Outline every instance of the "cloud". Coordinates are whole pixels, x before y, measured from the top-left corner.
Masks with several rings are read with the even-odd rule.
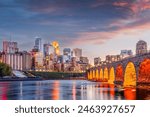
[[[25,9],[36,12],[47,13],[54,13],[52,12],[58,13],[59,11],[59,13],[65,10],[67,10],[79,7],[82,6],[80,7],[85,7],[82,5],[86,5],[87,1],[85,3],[85,1],[83,2],[71,0],[43,0],[45,1],[39,0],[15,0],[16,2],[17,3],[18,3],[24,7]]]
[[[132,19],[127,21],[125,20],[119,20],[115,22],[113,22],[111,23],[109,29],[110,29],[109,31],[101,32],[103,31],[99,32],[87,32],[79,33],[77,37],[72,43],[73,45],[77,45],[81,44],[79,45],[85,44],[85,45],[90,43],[91,44],[97,44],[95,45],[99,44],[99,45],[103,44],[112,39],[116,39],[118,36],[122,36],[118,38],[121,38],[123,36],[128,36],[126,35],[130,36],[134,35],[136,37],[139,33],[143,33],[148,30],[150,30],[150,23],[149,19],[138,19],[134,20]],[[111,30],[112,27],[114,29],[113,27],[116,27],[115,30]]]
[[[102,44],[116,35],[116,33],[114,32],[83,32],[85,33],[81,33],[77,36],[79,37],[77,38],[72,42],[76,45],[81,44],[90,44],[88,43],[95,44]]]
[[[118,1],[113,3],[114,6],[121,7],[125,7],[131,10],[134,14],[139,14],[137,13],[142,12],[146,10],[150,9],[150,0],[134,0],[131,2],[130,2],[127,0],[126,1],[124,0],[122,1]]]
[[[149,9],[150,5],[149,0],[11,0],[12,2],[6,2],[3,0],[3,3],[0,2],[0,6],[9,6],[8,10],[1,10],[0,13],[5,15],[0,19],[1,26],[3,24],[2,28],[7,29],[13,31],[17,34],[18,33],[22,34],[24,33],[28,35],[33,35],[30,33],[36,34],[40,34],[47,35],[43,37],[48,39],[48,36],[52,36],[51,34],[54,33],[60,36],[54,36],[51,38],[58,39],[65,44],[82,44],[87,43],[98,44],[102,44],[115,37],[122,33],[128,32],[132,32],[131,29],[137,30],[141,29],[145,30],[148,26],[150,17],[147,16],[150,15]],[[12,15],[12,7],[14,8],[13,15]],[[17,7],[16,10],[13,6]],[[143,25],[147,23],[147,26]]]

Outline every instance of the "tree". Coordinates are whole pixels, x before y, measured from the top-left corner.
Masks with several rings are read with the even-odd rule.
[[[11,75],[12,71],[11,67],[8,65],[4,63],[0,63],[0,77],[7,76]]]

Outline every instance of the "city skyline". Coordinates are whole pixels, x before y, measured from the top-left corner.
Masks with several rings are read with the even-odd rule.
[[[136,42],[141,39],[148,43],[148,50],[150,47],[150,42],[149,38],[150,30],[150,0],[136,0],[132,1],[128,0],[108,0],[110,1],[102,0],[86,0],[86,2],[83,0],[78,1],[68,0],[45,0],[44,2],[39,0],[21,0],[23,1],[15,0],[1,0],[0,3],[0,28],[0,40],[1,44],[4,39],[10,39],[11,35],[12,40],[18,42],[20,47],[26,50],[33,48],[35,36],[38,36],[45,40],[45,42],[51,42],[56,39],[60,44],[60,48],[81,48],[85,56],[88,56],[93,63],[93,57],[102,57],[103,60],[107,54],[119,54],[121,49],[131,49],[135,53]]]

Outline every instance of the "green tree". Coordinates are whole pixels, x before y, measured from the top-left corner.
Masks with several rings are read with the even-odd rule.
[[[11,67],[8,65],[4,63],[0,63],[0,77],[7,76],[11,75],[12,71]]]

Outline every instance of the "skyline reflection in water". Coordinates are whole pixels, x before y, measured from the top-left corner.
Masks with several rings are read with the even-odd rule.
[[[48,80],[44,81],[28,81],[4,82],[0,82],[0,100],[138,100],[149,99],[150,95],[150,90],[142,89],[129,88],[121,89],[116,88],[113,84],[100,83],[81,80]]]

